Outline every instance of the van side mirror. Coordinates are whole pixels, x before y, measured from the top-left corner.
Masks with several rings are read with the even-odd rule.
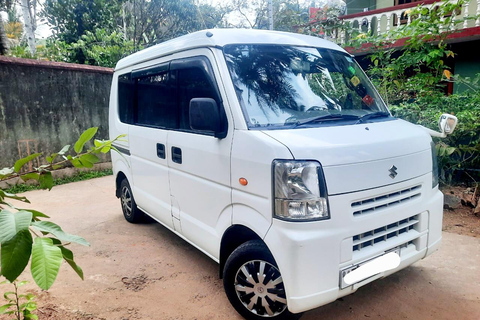
[[[453,133],[458,121],[457,117],[454,116],[449,114],[442,114],[439,119],[439,127],[440,131],[446,135]]]
[[[190,126],[192,130],[200,131],[209,132],[213,133],[215,137],[219,137],[221,129],[221,120],[220,111],[218,106],[215,100],[211,98],[194,98],[190,100],[189,109],[189,118]]]

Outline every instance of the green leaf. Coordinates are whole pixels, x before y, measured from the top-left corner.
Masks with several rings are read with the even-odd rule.
[[[19,232],[27,229],[27,231],[32,219],[32,213],[25,211],[20,211],[15,214],[5,210],[0,211],[0,244],[10,240]]]
[[[71,267],[77,274],[82,280],[84,280],[84,276],[83,271],[76,263],[74,260],[73,252],[63,246],[60,247],[64,259]]]
[[[61,249],[53,244],[52,238],[43,238],[37,237],[33,246],[31,264],[31,271],[33,278],[39,287],[45,290],[48,290],[54,282],[56,278],[63,259]]]
[[[53,178],[51,172],[44,172],[40,175],[39,180],[40,188],[45,189],[51,190],[53,186]]]
[[[40,153],[35,153],[24,158],[17,160],[14,166],[14,169],[17,174],[25,164],[40,156],[42,154]]]
[[[77,168],[84,168],[84,165],[76,158],[72,158],[71,160],[70,158],[70,162]]]
[[[20,178],[24,181],[33,180],[37,180],[37,181],[39,180],[39,176],[41,176],[37,173],[27,173],[29,174],[21,175]]]
[[[73,252],[65,247],[66,246],[62,246],[62,244],[59,240],[55,238],[51,238],[54,244],[59,246],[62,252],[63,257],[64,259],[79,276],[82,280],[84,280],[84,276],[83,271],[76,263],[74,260]]]
[[[444,147],[440,147],[438,151],[439,151],[438,156],[443,157],[445,154],[446,148]]]
[[[80,157],[79,160],[82,165],[87,168],[91,168],[93,167],[93,163],[90,162],[84,158]]]
[[[29,209],[18,209],[18,210],[31,212],[32,214],[32,220],[34,220],[41,217],[42,218],[50,218],[50,217],[43,213],[35,210]]]
[[[96,155],[89,153],[82,155],[79,157],[79,161],[83,164],[82,165],[88,168],[92,168],[94,163],[98,162],[99,160],[99,159]]]
[[[88,153],[83,155],[79,158],[82,160],[83,159],[88,161],[93,164],[99,161],[100,160],[99,157],[94,154]]]
[[[74,149],[77,154],[82,152],[84,146],[86,142],[93,138],[96,133],[97,133],[98,129],[98,127],[93,127],[84,131],[81,135],[78,140],[75,144]]]
[[[15,194],[4,192],[2,192],[2,195],[3,197],[12,199],[27,203],[31,203],[30,202],[25,196],[18,196]]]
[[[25,299],[29,300],[29,301],[34,299],[35,297],[36,296],[32,293],[28,293],[24,296],[25,298]]]
[[[24,285],[28,284],[28,281],[21,281],[17,283],[17,287],[20,287]]]
[[[9,300],[14,300],[10,298],[9,299],[9,295],[13,295],[11,294],[15,295],[15,292],[5,292],[4,295],[4,299]]]
[[[109,152],[110,151],[112,147],[110,146],[106,146],[102,148],[101,151],[101,152],[105,154]]]
[[[1,274],[7,279],[12,282],[23,272],[29,261],[32,250],[32,237],[29,230],[25,229],[20,231],[11,239],[1,244]]]
[[[53,235],[57,238],[62,241],[69,242],[74,242],[85,246],[89,246],[89,243],[83,238],[79,236],[66,233],[61,229],[61,227],[54,223],[49,221],[37,221],[32,223],[32,226],[39,230],[43,232],[47,232]]]
[[[7,304],[0,306],[0,314],[7,314],[7,310],[11,307],[16,305],[12,303],[8,303],[10,304]]]
[[[452,153],[456,151],[456,148],[454,147],[447,147],[446,149],[446,153],[447,155],[451,155]]]

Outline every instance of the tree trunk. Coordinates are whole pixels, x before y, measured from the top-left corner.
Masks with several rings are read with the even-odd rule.
[[[7,53],[8,47],[6,32],[4,28],[4,23],[1,14],[0,15],[0,55],[3,55]]]
[[[31,53],[33,57],[36,53],[35,33],[33,24],[32,23],[34,17],[31,16],[30,11],[29,1],[27,0],[21,0],[21,4],[22,10],[25,29],[25,33],[30,53]]]

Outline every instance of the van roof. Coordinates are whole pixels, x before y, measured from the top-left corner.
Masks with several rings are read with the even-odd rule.
[[[332,42],[316,37],[292,33],[266,30],[244,29],[210,29],[196,32],[167,41],[137,52],[120,60],[117,64],[115,70],[119,70],[133,65],[176,52],[201,47],[222,47],[228,44],[277,44],[320,47],[345,52],[342,48]]]

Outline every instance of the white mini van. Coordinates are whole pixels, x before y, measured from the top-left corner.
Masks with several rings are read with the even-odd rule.
[[[109,120],[110,138],[127,133],[128,142],[117,142],[116,147],[122,154],[112,154],[117,193],[127,222],[137,222],[145,213],[218,262],[228,298],[237,311],[247,319],[296,319],[301,312],[324,305],[356,291],[361,286],[395,272],[429,255],[438,248],[441,240],[443,196],[439,190],[435,153],[430,135],[443,136],[452,132],[456,124],[456,117],[443,115],[440,120],[440,133],[392,117],[382,99],[352,56],[331,42],[313,37],[289,33],[253,30],[215,29],[190,34],[143,50],[121,60],[116,66],[111,91]]]

